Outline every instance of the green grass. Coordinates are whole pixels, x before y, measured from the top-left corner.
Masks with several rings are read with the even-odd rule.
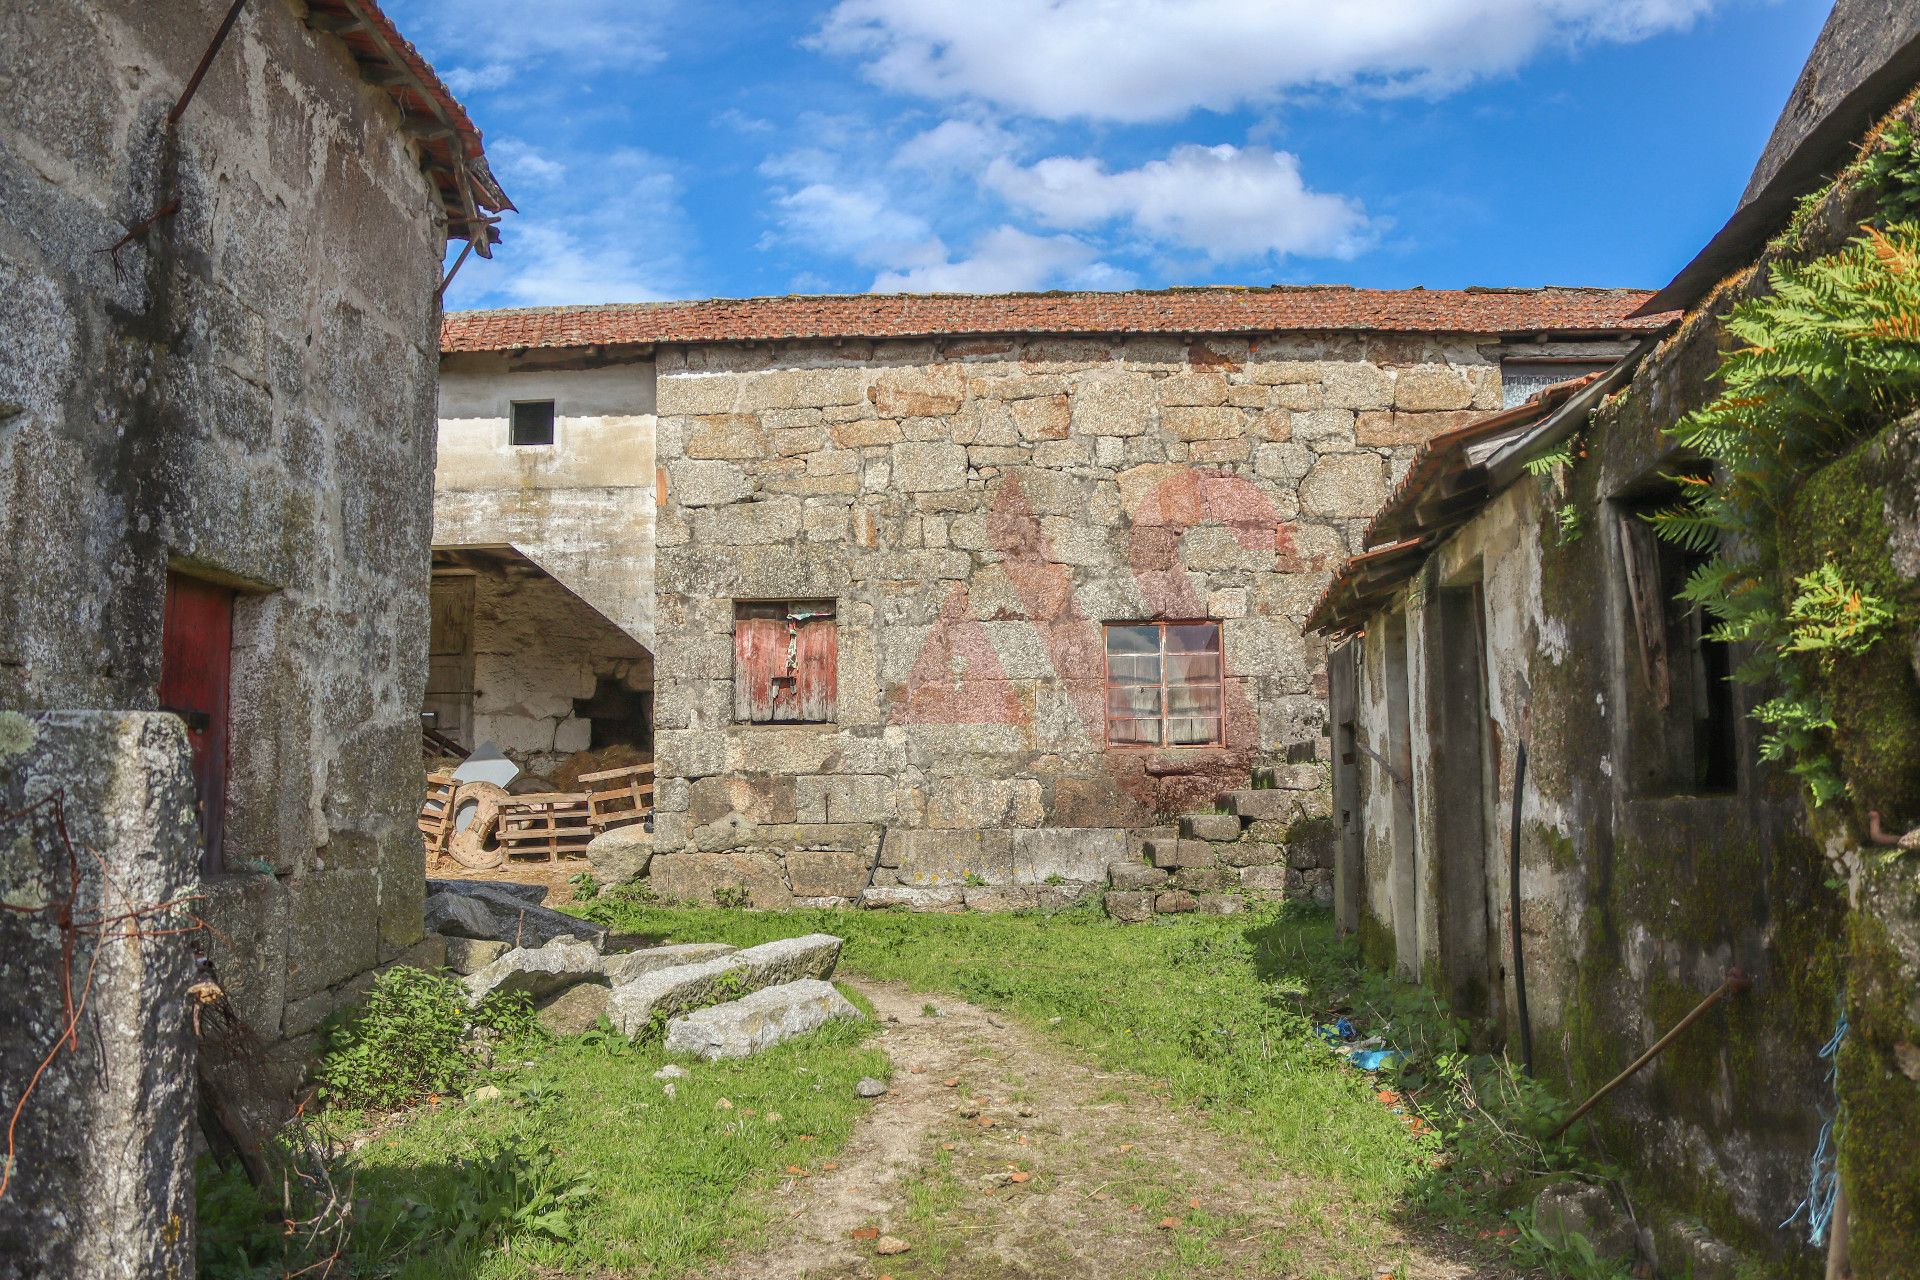
[[[586,1180],[593,1208],[580,1215],[573,1243],[535,1240],[516,1252],[485,1258],[466,1273],[479,1280],[540,1274],[541,1266],[577,1273],[582,1265],[669,1275],[755,1239],[765,1224],[754,1192],[778,1181],[790,1165],[812,1172],[841,1149],[866,1104],[852,1090],[861,1075],[888,1076],[885,1054],[863,1045],[871,1024],[839,1023],[763,1054],[735,1062],[692,1063],[669,1100],[651,1073],[669,1059],[657,1045],[611,1053],[607,1047],[563,1042],[508,1079],[505,1103],[448,1106],[416,1118],[389,1138],[365,1149],[356,1165],[363,1187],[387,1180],[399,1187],[442,1162],[446,1155],[504,1142],[536,1142],[551,1148],[561,1169]],[[529,1085],[545,1097],[537,1107],[509,1105]],[[448,1275],[437,1259],[420,1275]]]
[[[1120,926],[1087,909],[1051,915],[956,915],[818,911],[746,913],[709,909],[671,909],[613,898],[597,900],[583,910],[620,930],[649,937],[751,944],[817,929],[845,937],[842,970],[907,983],[917,991],[947,993],[1020,1016],[1039,1026],[1062,1047],[1161,1084],[1171,1102],[1202,1107],[1212,1123],[1261,1145],[1284,1169],[1337,1183],[1344,1199],[1381,1208],[1404,1201],[1429,1170],[1436,1147],[1378,1104],[1369,1078],[1342,1067],[1312,1030],[1327,1002],[1341,998],[1373,1001],[1409,1024],[1431,1022],[1431,1001],[1418,991],[1395,993],[1386,981],[1365,974],[1324,913],[1289,908],[1230,917],[1167,917],[1146,925]]]

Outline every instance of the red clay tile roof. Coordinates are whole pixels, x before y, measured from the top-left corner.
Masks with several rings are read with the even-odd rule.
[[[1417,574],[1429,551],[1482,509],[1494,494],[1484,468],[1473,460],[1469,449],[1483,443],[1513,441],[1534,428],[1605,374],[1597,372],[1546,387],[1517,407],[1488,414],[1467,425],[1432,437],[1420,447],[1405,474],[1365,530],[1362,541],[1369,550],[1349,558],[1337,571],[1304,622],[1302,632],[1322,632],[1336,638],[1358,632],[1402,584]]]
[[[1019,334],[1246,334],[1277,331],[1352,331],[1471,334],[1655,332],[1670,323],[1670,317],[1629,318],[1649,295],[1645,291],[1605,289],[1364,290],[1341,286],[1181,289],[1154,292],[801,296],[457,312],[443,318],[442,353],[628,344],[687,344],[761,340]]]
[[[490,256],[490,245],[499,239],[493,215],[515,209],[491,174],[476,125],[427,61],[399,31],[374,0],[309,0],[306,23],[343,41],[364,76],[385,90],[420,137],[426,170],[447,213],[449,237],[468,239],[482,256]]]

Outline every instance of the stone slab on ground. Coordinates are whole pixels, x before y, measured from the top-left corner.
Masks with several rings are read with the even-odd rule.
[[[808,978],[826,979],[832,975],[844,940],[834,935],[817,933],[765,943],[739,951],[734,957],[752,970],[758,987]]]
[[[508,944],[496,940],[471,938],[462,936],[445,936],[445,963],[454,973],[464,976],[471,975],[498,959],[512,948]]]
[[[914,912],[957,912],[964,909],[964,894],[960,888],[918,888],[907,886],[877,884],[868,888],[861,898],[861,905],[870,908],[902,908]]]
[[[1219,916],[1237,914],[1245,910],[1247,904],[1244,898],[1234,893],[1216,892],[1195,895],[1200,913]]]
[[[1126,923],[1144,923],[1154,915],[1154,894],[1150,892],[1110,892],[1105,895],[1104,904],[1107,915],[1111,918]]]
[[[537,905],[517,889],[530,888],[544,896],[545,887],[512,885],[508,882],[432,881],[430,886],[440,886],[438,890],[476,900],[489,910],[493,923],[491,931],[484,936],[525,948],[538,948],[558,937],[573,937],[589,943],[596,951],[603,950],[608,932],[605,927]],[[429,924],[439,933],[447,930]]]
[[[1171,914],[1198,911],[1199,903],[1194,894],[1178,890],[1167,890],[1154,895],[1153,902],[1154,911],[1159,914]]]
[[[745,1057],[839,1019],[858,1019],[859,1011],[828,982],[816,979],[803,979],[768,987],[744,997],[668,1020],[665,1045],[670,1052],[689,1053],[708,1060]]]
[[[557,938],[538,948],[517,948],[506,953],[475,973],[462,980],[471,1005],[476,1006],[489,995],[526,992],[537,1000],[564,987],[584,981],[602,979],[601,958],[597,950],[585,941],[569,938]]]
[[[542,1028],[552,1035],[562,1037],[581,1035],[592,1027],[608,1011],[612,989],[604,982],[588,980],[569,985],[537,1003],[536,1016]]]
[[[644,1031],[657,1015],[673,1015],[726,998],[805,978],[824,979],[832,975],[843,940],[832,935],[814,934],[767,943],[712,960],[656,970],[614,987],[608,1016],[625,1035],[632,1036]]]
[[[612,988],[608,1016],[622,1034],[633,1037],[646,1031],[656,1014],[669,1016],[708,1004],[747,989],[746,968],[735,954],[707,961],[654,971]]]
[[[606,888],[626,883],[646,874],[654,853],[653,833],[639,823],[632,824],[603,831],[594,836],[589,843],[586,852],[591,873],[597,883]]]
[[[722,943],[689,943],[668,945],[603,957],[602,969],[612,985],[617,986],[633,981],[645,974],[663,969],[699,963],[734,954],[738,948]]]

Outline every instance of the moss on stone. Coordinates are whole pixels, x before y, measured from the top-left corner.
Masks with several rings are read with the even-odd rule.
[[[1790,579],[1806,574],[1823,563],[1832,563],[1847,583],[1875,595],[1894,610],[1895,621],[1864,655],[1842,655],[1826,666],[1809,665],[1834,711],[1833,753],[1861,816],[1872,807],[1905,821],[1920,821],[1920,687],[1908,658],[1920,621],[1920,584],[1901,575],[1891,561],[1885,515],[1886,485],[1901,478],[1887,475],[1883,433],[1806,479],[1782,525],[1781,569]]]
[[[1898,953],[1882,923],[1857,911],[1850,921],[1851,985],[1849,1007],[1852,1030],[1841,1051],[1838,1082],[1841,1104],[1840,1165],[1850,1204],[1854,1276],[1869,1280],[1908,1275],[1914,1258],[1920,1258],[1920,1162],[1914,1159],[1915,1134],[1920,1134],[1920,1088],[1898,1070],[1890,1046],[1920,1039],[1906,1009],[1908,996]]]

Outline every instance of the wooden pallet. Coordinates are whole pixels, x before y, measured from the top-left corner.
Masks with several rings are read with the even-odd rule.
[[[496,840],[509,857],[540,857],[552,862],[562,856],[583,856],[594,833],[589,821],[589,797],[583,793],[537,793],[515,796],[501,805]]]
[[[580,775],[578,780],[587,790],[589,824],[596,831],[646,819],[653,811],[654,765],[647,763],[610,770]]]
[[[446,854],[453,829],[453,799],[457,786],[450,771],[427,774],[424,799],[418,817],[417,825],[422,836],[427,866],[432,869]]]

